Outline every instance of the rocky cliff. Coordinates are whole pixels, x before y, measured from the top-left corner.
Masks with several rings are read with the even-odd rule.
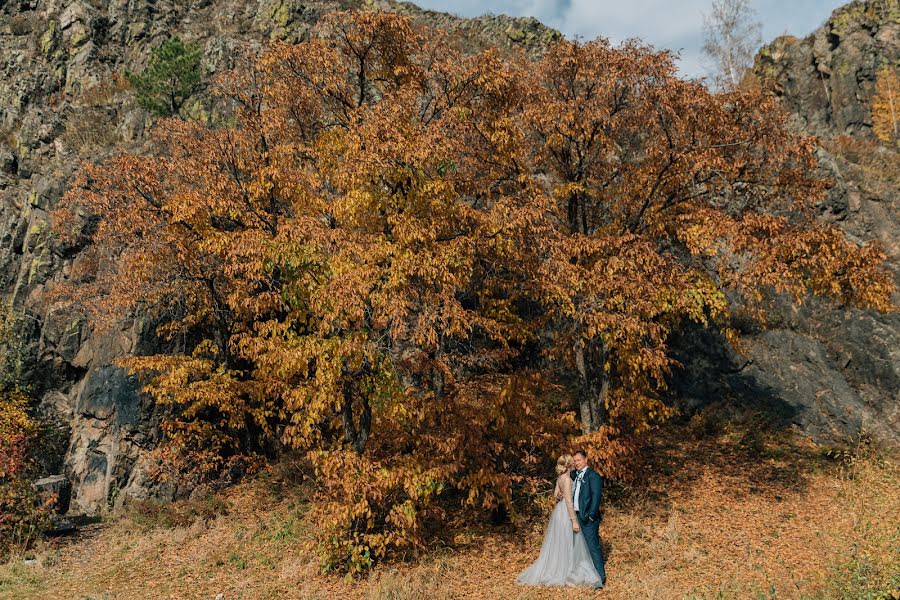
[[[821,219],[839,224],[851,239],[858,241],[880,240],[888,256],[888,265],[900,283],[900,156],[893,147],[878,143],[872,132],[872,103],[877,73],[880,67],[900,68],[900,3],[896,0],[856,0],[836,10],[823,25],[803,40],[784,35],[759,50],[754,70],[759,79],[779,95],[800,130],[819,136],[818,156],[821,174],[833,181],[827,199],[819,205]],[[757,380],[768,385],[797,413],[796,421],[817,437],[834,438],[863,429],[891,445],[900,442],[900,314],[882,315],[868,311],[842,309],[814,301],[799,307],[779,307],[774,329],[750,338]]]
[[[897,66],[900,43],[900,4],[895,0],[855,0],[836,10],[824,25],[803,40],[789,35],[780,37],[758,51],[754,72],[772,84],[794,116],[799,126],[810,133],[830,137],[839,134],[867,137],[871,136],[872,123],[871,106],[875,90],[876,70],[884,65]]]
[[[891,446],[900,443],[900,315],[836,307],[814,299],[800,306],[776,300],[770,325],[762,331],[749,324],[743,329],[744,355],[737,355],[715,335],[704,332],[678,340],[679,357],[686,367],[675,380],[674,399],[688,412],[720,398],[767,408],[777,424],[797,428],[819,441],[844,443],[863,431]],[[759,50],[753,71],[758,80],[780,97],[796,128],[819,137],[819,173],[833,182],[826,198],[819,206],[821,220],[838,224],[854,241],[880,240],[888,256],[888,265],[900,283],[900,187],[900,154],[873,138],[871,108],[877,72],[881,66],[900,67],[900,4],[895,0],[856,0],[834,11],[826,23],[804,39],[784,35]]]
[[[119,329],[99,337],[82,319],[65,318],[49,308],[45,292],[52,283],[80,272],[80,248],[62,246],[50,235],[48,217],[81,160],[95,161],[120,150],[142,151],[151,120],[124,83],[124,69],[139,70],[147,63],[151,49],[173,34],[202,44],[205,76],[230,67],[242,48],[259,46],[272,39],[301,40],[324,12],[368,5],[408,14],[415,20],[455,32],[472,50],[488,46],[519,47],[535,55],[559,34],[530,19],[490,17],[468,20],[418,9],[411,4],[377,0],[0,0],[0,291],[19,317],[22,365],[42,411],[58,423],[68,444],[48,469],[61,469],[72,481],[71,511],[90,514],[129,495],[147,495],[145,455],[157,436],[153,408],[139,392],[136,382],[110,363],[118,355],[155,350],[145,323],[123,323]],[[770,331],[745,330],[749,356],[738,357],[709,332],[685,337],[680,344],[685,369],[677,381],[678,401],[686,411],[723,396],[782,408],[786,424],[795,424],[820,439],[841,439],[865,426],[893,444],[899,439],[900,325],[897,315],[885,316],[812,304],[799,308],[781,307]],[[873,73],[880,61],[897,61],[897,18],[875,5],[896,6],[896,0],[850,4],[807,40],[780,39],[762,51],[757,67],[777,87],[802,128],[829,137],[841,132],[867,139]],[[837,181],[822,209],[823,218],[839,221],[856,239],[880,238],[889,246],[894,268],[898,266],[896,176],[872,161],[867,145],[854,156],[852,143],[842,145],[839,153],[826,139],[821,150],[822,168]],[[189,109],[201,116],[208,106],[201,94]],[[896,167],[896,154],[881,149],[877,159]],[[161,496],[175,491],[156,488],[152,492]]]

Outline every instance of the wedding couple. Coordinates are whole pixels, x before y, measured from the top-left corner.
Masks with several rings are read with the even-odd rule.
[[[550,518],[538,559],[518,576],[517,582],[524,585],[561,586],[576,586],[587,585],[600,590],[606,582],[605,565],[599,538],[600,508],[603,481],[601,475],[589,467],[586,452],[579,449],[572,455],[562,455],[557,462],[557,477],[555,491],[557,502]]]

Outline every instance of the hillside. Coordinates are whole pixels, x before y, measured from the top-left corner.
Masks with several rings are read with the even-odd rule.
[[[129,497],[172,498],[190,491],[147,485],[144,458],[158,436],[154,406],[138,392],[137,382],[109,363],[118,355],[149,352],[159,346],[142,321],[124,323],[112,334],[97,337],[83,320],[68,321],[50,310],[43,296],[48,286],[80,268],[81,248],[62,245],[49,234],[48,218],[81,160],[95,161],[121,150],[142,151],[151,117],[137,105],[123,78],[125,69],[138,70],[147,63],[151,48],[173,33],[202,44],[205,76],[228,69],[241,49],[257,47],[272,39],[299,41],[323,13],[366,4],[411,15],[415,22],[437,25],[458,33],[471,50],[493,45],[538,54],[557,34],[532,20],[492,16],[468,21],[391,2],[303,2],[261,0],[257,3],[206,0],[198,2],[5,2],[0,5],[0,69],[0,261],[4,295],[20,315],[21,362],[43,412],[58,423],[63,441],[57,454],[47,459],[47,474],[64,473],[73,483],[72,513],[94,514]],[[776,427],[794,429],[820,442],[846,442],[863,430],[890,446],[900,441],[900,316],[838,309],[814,301],[801,307],[777,306],[770,329],[743,328],[746,356],[738,356],[718,337],[701,331],[679,340],[679,358],[686,368],[675,376],[671,401],[687,415],[720,400],[763,407],[776,417]],[[896,2],[852,2],[806,39],[781,38],[761,51],[756,70],[762,79],[774,84],[800,128],[821,135],[820,165],[835,183],[821,209],[822,219],[838,221],[850,235],[861,241],[877,238],[885,244],[895,273],[898,268],[897,154],[872,142],[870,106],[876,66],[898,61]],[[213,109],[202,94],[193,100],[192,113],[201,119]]]
[[[550,490],[528,497],[503,525],[448,523],[418,560],[398,561],[351,581],[319,573],[316,557],[302,549],[316,523],[308,517],[313,485],[289,455],[256,477],[217,494],[148,482],[147,454],[159,437],[159,413],[135,380],[110,363],[118,356],[155,352],[163,348],[144,321],[124,322],[111,333],[96,335],[86,321],[56,314],[46,299],[47,289],[85,267],[84,247],[64,244],[50,234],[49,218],[81,161],[95,162],[121,151],[148,152],[152,117],[138,105],[123,73],[144,68],[152,50],[173,33],[202,45],[204,80],[233,66],[240,53],[274,40],[301,41],[321,15],[348,8],[368,7],[408,14],[415,23],[442,27],[459,36],[468,51],[494,46],[538,56],[558,34],[533,20],[494,16],[466,20],[387,0],[191,0],[72,1],[0,0],[0,292],[18,318],[18,345],[3,350],[19,364],[43,415],[58,425],[57,443],[43,457],[44,475],[63,474],[72,484],[71,516],[90,517],[74,536],[41,540],[35,548],[0,567],[0,598],[308,598],[550,598],[559,593],[515,587],[514,576],[539,553]],[[767,327],[736,321],[745,354],[738,354],[717,333],[693,328],[672,342],[682,369],[674,373],[668,399],[682,414],[641,441],[635,479],[609,485],[602,536],[609,559],[609,598],[887,598],[900,593],[897,530],[900,422],[900,314],[838,308],[819,300],[798,305],[777,301]],[[881,240],[900,283],[900,154],[873,139],[871,107],[878,67],[900,62],[900,11],[896,0],[857,0],[843,7],[807,38],[782,37],[761,49],[754,74],[781,98],[796,128],[818,136],[819,170],[834,182],[819,209],[821,220],[838,223],[853,241]],[[188,105],[193,118],[208,119],[217,109],[210,97],[200,92]],[[565,596],[593,597],[585,591]]]

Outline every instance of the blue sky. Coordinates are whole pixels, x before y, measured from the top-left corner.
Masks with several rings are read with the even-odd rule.
[[[659,49],[666,48],[681,52],[680,69],[685,76],[700,77],[708,74],[708,68],[702,55],[702,15],[709,10],[711,0],[412,0],[420,7],[467,16],[474,16],[488,13],[535,17],[569,37],[579,36],[586,40],[601,36],[618,43],[631,37],[637,37]],[[763,27],[762,35],[765,43],[785,33],[804,38],[824,22],[834,9],[848,0],[750,0]]]

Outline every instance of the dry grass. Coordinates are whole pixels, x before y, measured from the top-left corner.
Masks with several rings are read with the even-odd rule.
[[[84,156],[109,148],[121,141],[121,137],[117,130],[118,118],[116,110],[100,107],[84,108],[69,116],[64,125],[64,131],[61,138],[77,155]]]
[[[75,99],[78,104],[85,107],[101,107],[122,104],[120,96],[128,91],[130,85],[123,73],[116,72],[109,75],[108,78],[96,84],[81,89]]]
[[[0,599],[214,598],[219,592],[227,599],[322,599],[335,597],[364,599],[453,598],[577,599],[586,598],[863,598],[871,590],[888,588],[890,575],[900,573],[900,532],[896,515],[900,514],[900,473],[895,456],[862,449],[834,459],[825,457],[821,449],[782,433],[767,433],[751,420],[723,426],[695,422],[689,427],[671,428],[664,441],[648,445],[644,472],[630,488],[611,487],[601,531],[608,554],[609,583],[603,593],[516,587],[514,576],[538,555],[544,519],[522,526],[457,531],[450,547],[436,549],[420,563],[382,566],[366,580],[348,581],[319,573],[315,559],[299,549],[313,524],[303,521],[307,500],[305,485],[275,485],[271,479],[232,488],[216,500],[185,507],[152,508],[145,505],[115,519],[86,529],[76,541],[48,543],[37,553],[40,565],[28,567],[17,559],[0,568]]]

